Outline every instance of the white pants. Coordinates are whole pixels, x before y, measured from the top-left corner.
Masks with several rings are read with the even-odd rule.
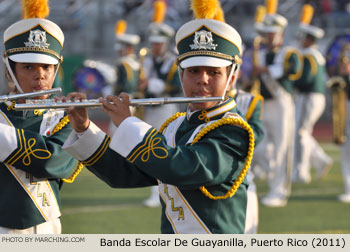
[[[34,226],[26,229],[11,229],[3,227],[0,227],[0,234],[61,234],[61,223],[59,218]]]
[[[295,146],[295,158],[294,169],[296,176],[307,178],[310,178],[310,161],[314,168],[320,170],[330,162],[330,157],[325,153],[312,134],[314,126],[322,114],[325,108],[325,96],[320,93],[310,93],[308,94],[298,94],[295,99],[296,113],[296,123]]]
[[[254,164],[258,165],[267,171],[267,180],[269,187],[268,197],[288,197],[290,193],[291,179],[291,173],[293,168],[294,134],[294,122],[295,118],[294,109],[294,103],[291,95],[283,90],[278,97],[271,99],[264,100],[262,124],[264,132],[264,138],[254,151]]]
[[[343,179],[344,183],[345,191],[346,194],[350,194],[350,101],[347,101],[347,113],[346,132],[347,140],[341,147],[341,163]]]
[[[247,174],[247,178],[249,185],[247,193],[247,203],[246,214],[245,229],[244,233],[247,234],[257,234],[259,216],[258,213],[258,199],[256,190],[256,186],[253,179],[254,179],[254,175],[252,171],[250,169]]]

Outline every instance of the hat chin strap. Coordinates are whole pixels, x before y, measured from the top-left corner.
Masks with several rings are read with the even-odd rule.
[[[20,93],[24,93],[17,80],[10,66],[9,62],[8,57],[5,57],[5,62],[6,66],[11,78],[14,83],[16,87],[19,92]]]
[[[228,77],[227,84],[226,82],[226,87],[223,95],[222,96],[222,100],[224,100],[226,92],[228,91],[228,87],[232,77],[234,73],[238,73],[240,68],[240,65],[239,64],[235,64],[233,63],[231,68],[230,73]],[[235,87],[237,79],[236,76],[234,80],[233,81],[233,85],[231,86]],[[237,69],[235,71],[235,69],[237,65]]]
[[[5,57],[5,63],[8,71],[16,87],[19,92],[20,93],[24,93],[24,92],[20,86],[10,66],[9,62],[8,57]],[[58,63],[55,71],[53,80],[55,80],[56,76],[58,72],[59,66],[60,68],[60,63]]]

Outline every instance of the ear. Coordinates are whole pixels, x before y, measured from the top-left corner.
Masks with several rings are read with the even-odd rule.
[[[231,90],[234,86],[235,81],[234,81],[236,76],[234,75],[236,74],[233,74],[227,88],[227,91]]]

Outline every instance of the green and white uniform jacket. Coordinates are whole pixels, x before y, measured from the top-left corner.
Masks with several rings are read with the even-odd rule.
[[[127,55],[129,56],[122,57],[120,61],[118,62],[116,67],[117,69],[117,83],[116,87],[115,94],[119,95],[121,92],[125,92],[131,94],[132,94],[138,91],[138,86],[140,69],[140,65],[138,61],[136,60],[136,56],[134,55]]]
[[[264,98],[260,95],[254,95],[248,92],[246,92],[242,90],[238,90],[238,91],[234,98],[237,104],[238,109],[242,113],[254,132],[255,142],[255,146],[257,146],[262,140],[264,136],[261,119],[262,119],[262,105]]]
[[[61,183],[60,179],[71,175],[73,169],[77,162],[74,158],[62,150],[62,146],[71,131],[71,127],[68,123],[68,118],[64,118],[64,111],[49,112],[47,111],[30,111],[26,113],[12,110],[11,103],[7,102],[0,104],[0,141],[1,145],[0,160],[0,226],[15,229],[25,229],[56,218],[60,217],[60,203],[59,190]]]
[[[303,71],[301,77],[297,80],[296,85],[297,90],[301,93],[318,93],[325,94],[326,82],[326,72],[325,63],[326,63],[325,59],[319,50],[317,50],[316,46],[313,46],[303,50],[303,58],[304,62],[303,67]]]
[[[265,48],[259,51],[260,65],[268,67],[269,74],[262,74],[259,78],[261,82],[261,95],[266,99],[270,99],[277,96],[278,90],[282,87],[284,91],[291,94],[293,92],[294,84],[295,80],[299,79],[302,73],[302,55],[299,50],[295,48],[290,46],[286,46],[279,49],[275,51],[269,51]]]
[[[182,92],[181,88],[181,84],[177,68],[176,60],[176,56],[171,52],[167,52],[161,57],[155,58],[151,55],[146,57],[143,65],[144,66],[145,74],[148,80],[148,86],[145,92],[145,97],[161,97],[176,96]]]
[[[229,100],[208,110],[197,111],[192,113],[183,114],[171,122],[161,133],[146,123],[134,117],[130,117],[123,121],[111,139],[92,123],[87,131],[80,135],[72,133],[64,145],[64,149],[80,160],[83,160],[88,169],[111,186],[120,188],[129,187],[141,187],[158,184],[162,203],[161,233],[243,233],[245,224],[247,182],[245,178],[233,197],[219,200],[211,200],[199,190],[199,186],[205,186],[212,195],[223,195],[230,189],[243,167],[248,149],[248,132],[237,125],[226,124],[210,130],[199,139],[197,143],[191,144],[204,127],[208,125],[214,125],[219,119],[228,118],[241,118],[238,114],[235,101],[231,97]]]

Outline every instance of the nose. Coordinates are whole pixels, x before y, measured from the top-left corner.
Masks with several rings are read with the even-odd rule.
[[[201,70],[199,75],[198,82],[198,83],[202,85],[207,85],[209,80],[209,76],[207,72],[207,71],[202,70],[202,72]]]
[[[37,66],[36,68],[35,75],[35,79],[44,79],[45,77],[45,71],[43,67],[41,66]]]

